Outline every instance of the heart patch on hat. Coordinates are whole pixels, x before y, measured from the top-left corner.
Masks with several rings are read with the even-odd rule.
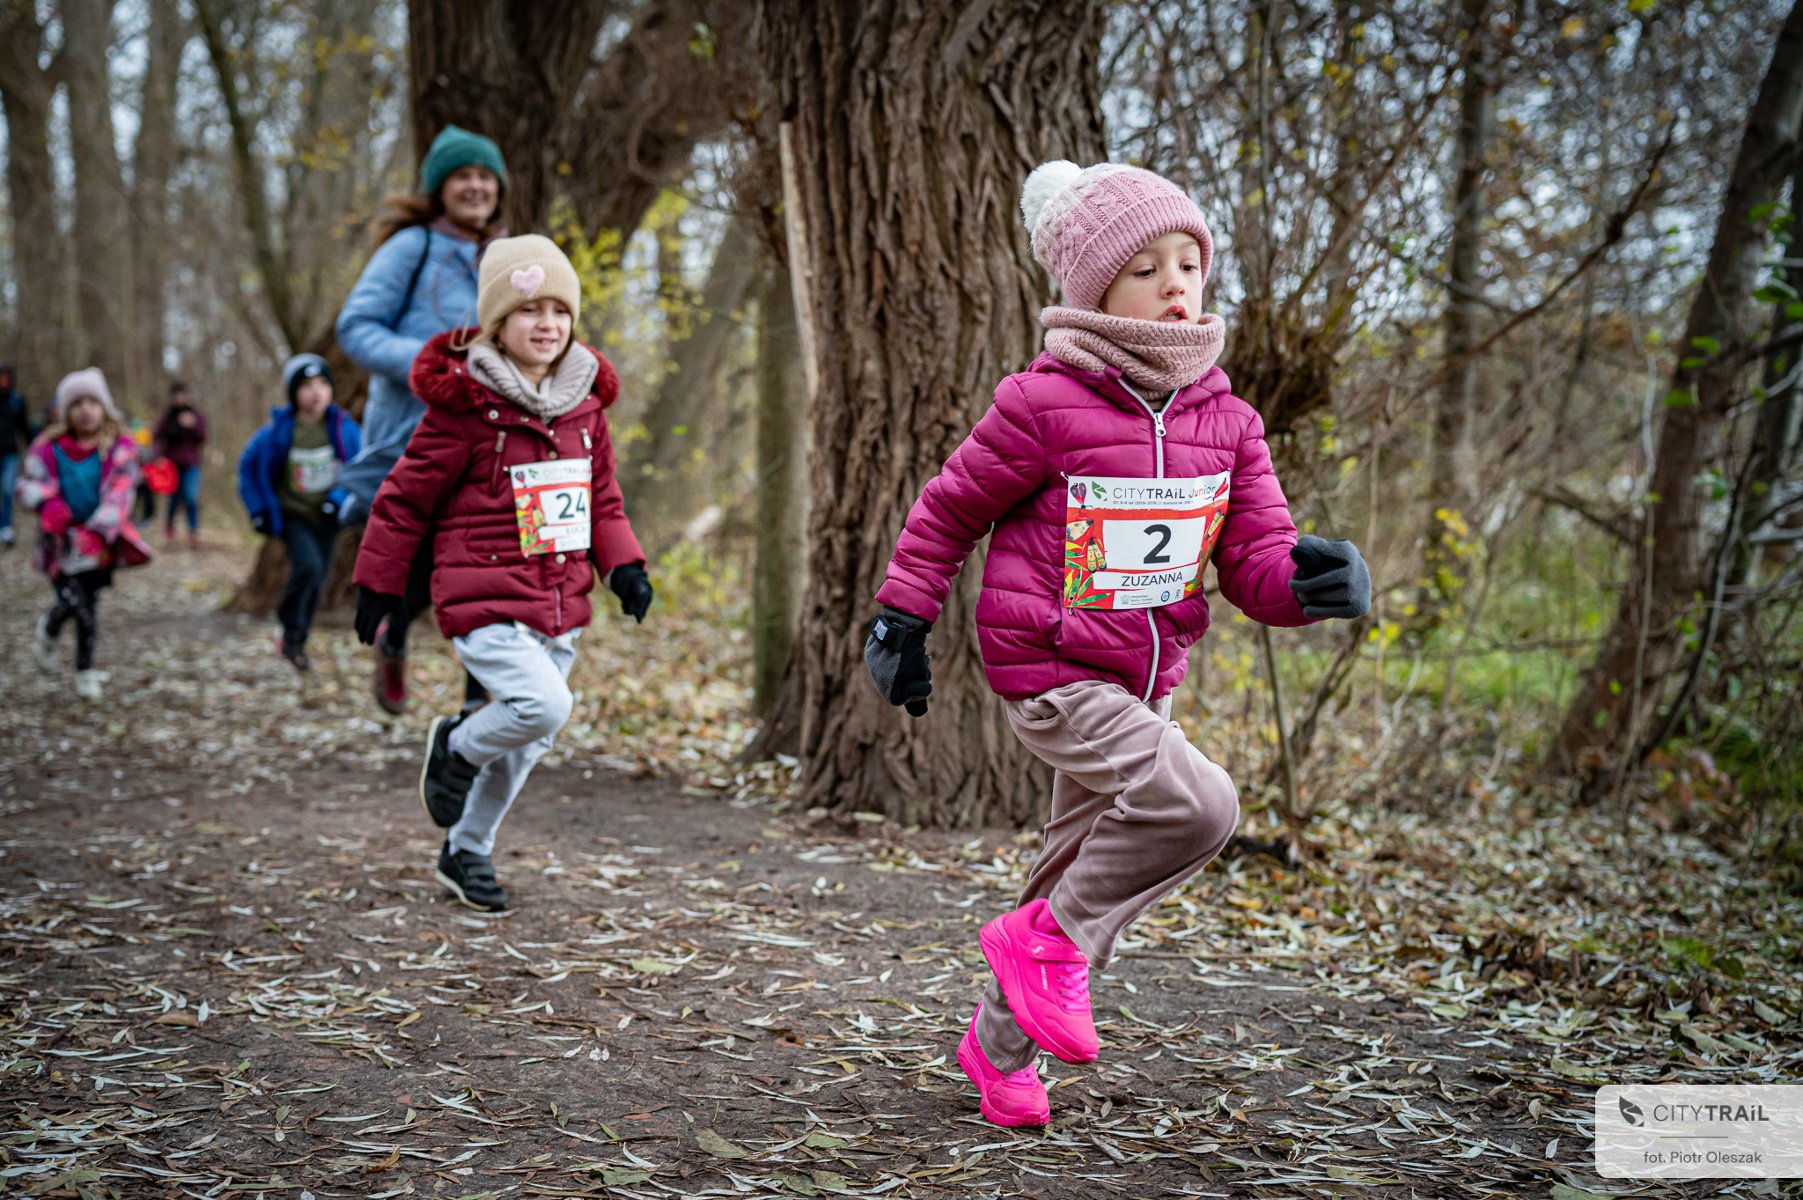
[[[546,273],[542,266],[534,264],[528,267],[513,270],[510,275],[510,283],[513,289],[528,298],[533,297],[545,283]]]

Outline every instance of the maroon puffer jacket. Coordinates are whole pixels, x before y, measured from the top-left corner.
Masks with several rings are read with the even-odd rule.
[[[577,344],[570,352],[593,352],[602,365],[588,397],[549,425],[476,381],[468,372],[466,352],[452,349],[452,342],[475,337],[475,329],[434,336],[415,360],[409,385],[427,408],[403,455],[376,495],[356,563],[355,582],[384,594],[403,595],[411,564],[425,535],[433,534],[435,563],[430,592],[442,633],[459,637],[485,625],[516,621],[551,637],[589,623],[595,574],[645,559],[626,517],[604,410],[617,399],[618,381],[609,361],[598,352]],[[591,551],[525,555],[519,535],[510,467],[584,455],[591,459]]]

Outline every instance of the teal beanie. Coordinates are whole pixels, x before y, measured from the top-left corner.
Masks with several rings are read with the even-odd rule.
[[[507,173],[500,149],[493,140],[453,125],[447,125],[434,139],[421,165],[421,184],[423,192],[429,196],[435,195],[452,173],[465,166],[485,167],[495,173],[504,187],[507,182]]]

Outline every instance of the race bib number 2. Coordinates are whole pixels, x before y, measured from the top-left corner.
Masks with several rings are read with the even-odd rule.
[[[1071,477],[1067,491],[1064,603],[1070,608],[1109,610],[1162,607],[1194,594],[1201,586],[1202,571],[1224,523],[1229,501],[1229,472],[1210,476],[1174,479]]]
[[[583,457],[519,465],[510,468],[522,551],[524,555],[587,551],[591,544],[591,459]]]

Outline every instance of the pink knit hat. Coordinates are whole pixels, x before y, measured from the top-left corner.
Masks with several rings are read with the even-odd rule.
[[[1106,291],[1127,261],[1150,242],[1173,231],[1192,234],[1200,244],[1202,278],[1206,282],[1212,257],[1212,237],[1199,208],[1181,189],[1151,171],[1107,162],[1084,168],[1062,159],[1037,166],[1022,186],[1021,208],[1036,259],[1058,279],[1066,304],[1077,308],[1097,310]]]

